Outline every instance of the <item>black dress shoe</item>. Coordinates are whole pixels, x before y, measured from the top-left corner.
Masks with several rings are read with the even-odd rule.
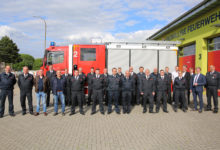
[[[200,108],[199,113],[202,113],[202,110]]]
[[[75,112],[72,112],[68,115],[70,116],[75,114]]]
[[[103,115],[106,113],[102,112],[100,113]]]
[[[214,110],[213,113],[218,113],[218,110]]]
[[[3,115],[0,115],[0,118],[3,118]]]
[[[13,113],[9,115],[12,117],[15,117],[15,114]]]
[[[120,114],[120,112],[118,111],[115,113]]]
[[[29,113],[32,115],[34,115],[34,113],[32,112]]]
[[[187,112],[187,110],[185,109],[183,109],[183,112]]]
[[[22,112],[22,115],[26,115],[26,112]]]
[[[212,111],[212,109],[211,108],[208,108],[204,111]]]
[[[159,110],[156,110],[156,113],[159,113]]]
[[[149,113],[153,113],[152,109],[151,111],[150,109]]]
[[[163,111],[166,113],[168,113],[168,111],[166,110]]]
[[[107,115],[108,114],[111,114],[112,112],[113,111],[108,111]]]
[[[123,111],[123,114],[126,114],[127,112],[128,111]]]
[[[127,114],[130,114],[131,111],[129,111],[131,110],[127,111]]]
[[[80,113],[81,115],[85,115],[85,114],[82,110]]]
[[[91,112],[91,115],[93,115],[97,112]]]
[[[144,108],[143,113],[146,113],[148,111],[145,109]]]

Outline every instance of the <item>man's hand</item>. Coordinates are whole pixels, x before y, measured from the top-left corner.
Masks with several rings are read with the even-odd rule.
[[[192,93],[192,90],[189,91]]]
[[[139,94],[143,95],[145,93],[142,92]]]
[[[152,92],[153,97],[155,94],[155,92]]]
[[[198,84],[199,83],[194,83],[194,86],[197,86]]]

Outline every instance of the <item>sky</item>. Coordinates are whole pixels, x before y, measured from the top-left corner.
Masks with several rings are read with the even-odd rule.
[[[20,50],[20,53],[30,54],[36,58],[41,58],[44,54],[44,22],[40,19],[32,16],[39,16],[45,19],[47,24],[47,47],[49,47],[51,41],[53,41],[60,46],[71,44],[87,44],[91,43],[92,39],[100,39],[104,42],[118,41],[137,42],[144,42],[147,37],[148,37],[166,25],[170,22],[202,1],[203,0],[0,0],[0,37],[7,35],[17,44]]]

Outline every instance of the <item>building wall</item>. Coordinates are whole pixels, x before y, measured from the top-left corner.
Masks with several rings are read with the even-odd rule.
[[[207,48],[208,50],[207,43],[207,38],[211,38],[213,37],[220,36],[220,27],[215,27],[212,25],[216,24],[220,24],[220,6],[217,6],[217,7],[208,12],[189,22],[177,28],[172,30],[171,32],[167,33],[156,39],[157,40],[158,40],[181,41],[182,43],[177,47],[182,47],[194,43],[196,44],[196,50],[195,67],[201,67],[202,69],[202,73],[206,73],[207,71],[207,66],[208,62],[207,57]],[[197,28],[193,28],[193,27],[193,26]]]

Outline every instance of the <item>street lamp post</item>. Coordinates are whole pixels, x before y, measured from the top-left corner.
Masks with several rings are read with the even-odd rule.
[[[33,16],[33,17],[41,19],[44,23],[45,25],[45,37],[44,46],[44,50],[46,50],[46,38],[47,26],[46,21],[43,17],[39,16]]]

